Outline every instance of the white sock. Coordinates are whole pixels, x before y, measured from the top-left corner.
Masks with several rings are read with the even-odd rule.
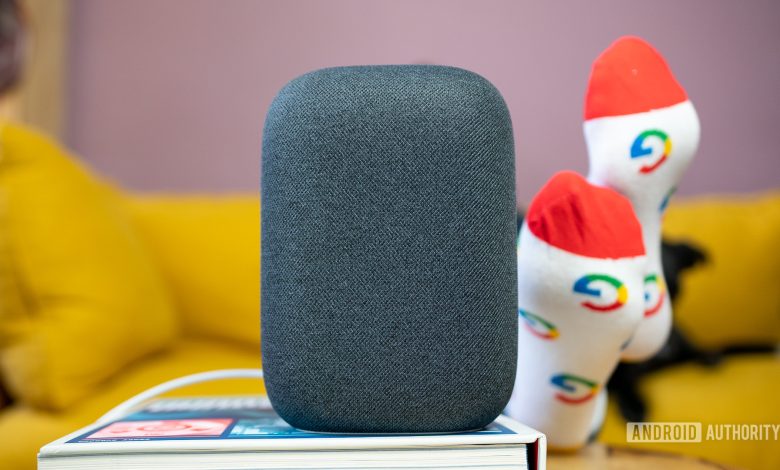
[[[661,262],[661,221],[664,209],[697,150],[700,132],[698,116],[686,93],[675,79],[661,55],[645,41],[634,37],[622,37],[601,54],[594,63],[586,98],[584,132],[590,160],[589,181],[614,189],[630,199],[642,227],[648,262],[645,278],[647,294],[644,318],[621,356],[627,361],[641,361],[653,356],[666,342],[672,323],[671,305],[666,291]]]
[[[563,172],[555,175],[536,196],[530,206],[521,229],[518,251],[518,302],[520,319],[518,345],[518,365],[515,386],[507,411],[513,417],[546,433],[551,448],[564,449],[577,448],[585,443],[595,420],[596,396],[605,385],[619,359],[621,348],[630,338],[643,315],[643,274],[646,261],[640,226],[628,200],[612,190],[591,185],[582,177],[572,172]]]

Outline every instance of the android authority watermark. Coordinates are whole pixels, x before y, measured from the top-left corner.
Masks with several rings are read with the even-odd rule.
[[[626,430],[626,436],[627,442],[659,442],[692,443],[707,441],[778,441],[780,437],[780,424],[708,424],[704,426],[698,422],[628,422]]]

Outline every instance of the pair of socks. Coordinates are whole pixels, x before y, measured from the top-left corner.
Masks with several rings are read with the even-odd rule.
[[[660,253],[662,216],[671,196],[697,149],[700,130],[696,111],[660,54],[646,42],[636,37],[622,37],[605,50],[594,63],[586,97],[584,131],[590,162],[588,180],[569,172],[556,174],[534,198],[519,236],[518,255],[518,299],[520,326],[517,379],[508,414],[546,433],[552,449],[574,449],[583,445],[601,417],[596,415],[598,397],[619,360],[640,361],[651,357],[664,345],[670,331],[672,314],[663,276]]]

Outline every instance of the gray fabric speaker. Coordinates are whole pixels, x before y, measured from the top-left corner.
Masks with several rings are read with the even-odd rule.
[[[267,392],[277,413],[294,427],[312,431],[359,433],[431,433],[473,430],[487,425],[499,415],[510,397],[514,380],[517,344],[517,296],[516,289],[514,150],[510,117],[500,93],[484,78],[462,69],[436,66],[367,66],[323,69],[296,78],[281,90],[268,111],[263,137],[262,194],[262,352]]]

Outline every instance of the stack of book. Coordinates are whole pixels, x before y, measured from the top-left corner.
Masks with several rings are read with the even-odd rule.
[[[161,468],[170,469],[405,469],[414,468],[437,469],[545,469],[546,440],[542,434],[503,416],[486,428],[475,432],[441,435],[361,435],[312,433],[292,428],[275,414],[266,399],[251,397],[215,397],[217,398],[159,399],[119,420],[89,426],[43,447],[38,455],[39,469],[44,470],[112,468],[116,470]]]

